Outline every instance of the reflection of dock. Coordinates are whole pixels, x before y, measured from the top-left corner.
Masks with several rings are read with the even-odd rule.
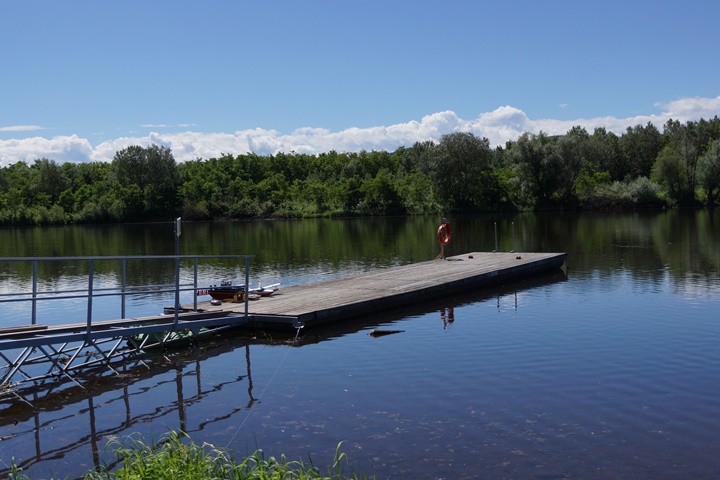
[[[378,327],[390,329],[404,329],[402,324],[405,319],[424,315],[435,312],[439,328],[443,327],[453,311],[463,306],[483,302],[492,301],[497,303],[497,309],[506,308],[518,309],[518,293],[568,280],[566,272],[561,269],[556,269],[521,280],[476,290],[459,291],[421,302],[412,302],[400,309],[396,309],[377,315],[366,315],[350,318],[342,322],[326,323],[323,327],[306,330],[299,336],[292,332],[273,331],[272,340],[260,343],[270,343],[285,344],[295,347],[319,343],[335,339],[364,330],[370,330]]]
[[[89,388],[74,386],[50,392],[43,396],[31,395],[25,401],[13,403],[0,410],[0,429],[3,433],[1,440],[8,445],[25,445],[24,457],[16,459],[16,465],[26,471],[43,462],[46,470],[61,469],[67,458],[79,458],[91,468],[116,465],[117,459],[103,458],[105,441],[139,430],[143,424],[162,421],[182,432],[191,433],[202,431],[210,425],[224,422],[241,412],[250,410],[258,399],[254,398],[249,345],[245,342],[234,341],[170,358],[162,354],[131,365],[129,361],[118,368],[117,375],[94,378]],[[235,354],[243,350],[245,357],[244,369],[239,363],[225,371],[220,379],[203,379],[202,363],[222,355]],[[203,401],[231,396],[235,401],[215,411],[197,414]],[[7,478],[9,466],[3,463],[0,467],[0,478]]]
[[[497,286],[507,282],[530,277],[541,273],[558,269],[565,263],[566,253],[471,253],[452,257],[445,260],[435,260],[378,270],[359,275],[281,289],[278,294],[250,303],[248,309],[250,325],[261,327],[280,324],[297,328],[331,324],[340,319],[396,308],[403,308],[418,302],[484,287]],[[226,303],[216,307],[207,302],[197,305],[207,312],[234,312],[244,308],[244,304]]]
[[[114,373],[113,364],[130,361],[152,348],[164,348],[168,343],[195,341],[198,337],[209,336],[227,328],[250,327],[282,327],[295,329],[325,325],[336,325],[349,318],[387,310],[405,308],[422,301],[481,288],[485,288],[559,269],[565,263],[566,253],[480,253],[476,252],[447,258],[382,269],[348,277],[285,288],[273,296],[250,302],[246,299],[240,303],[227,302],[217,306],[205,302],[172,309],[172,314],[104,321],[92,321],[92,301],[98,294],[93,292],[93,262],[100,259],[91,259],[89,273],[87,322],[79,324],[47,326],[35,324],[35,304],[39,299],[35,286],[30,300],[33,304],[33,321],[31,325],[0,329],[0,368],[0,384],[10,384],[14,382],[38,385],[62,376],[76,382],[75,372],[92,368],[106,369]],[[193,292],[197,290],[197,257],[167,257],[176,261],[176,279],[179,279],[180,258],[195,258]],[[249,285],[249,258],[245,258],[245,283]],[[176,280],[175,305],[179,306],[180,282]],[[123,299],[128,294],[123,276],[121,295]]]

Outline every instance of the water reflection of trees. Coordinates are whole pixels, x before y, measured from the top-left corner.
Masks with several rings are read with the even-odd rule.
[[[627,271],[632,275],[659,280],[664,269],[669,269],[672,278],[679,281],[694,274],[713,279],[720,266],[720,210],[691,210],[619,212],[559,212],[458,216],[451,219],[454,235],[448,250],[449,255],[478,251],[492,251],[495,247],[495,226],[499,251],[567,252],[571,266],[577,276]],[[355,271],[428,260],[436,256],[438,247],[434,234],[440,219],[432,216],[338,219],[314,219],[185,224],[180,241],[180,253],[190,255],[254,255],[251,274],[263,275],[317,269],[348,274]],[[175,253],[172,224],[79,226],[0,230],[0,257],[31,256],[149,255],[166,255]],[[172,281],[172,268],[152,268],[145,265],[129,265],[128,278],[130,282],[162,284]],[[236,268],[219,260],[205,264],[204,277],[232,276]],[[50,280],[73,274],[65,267],[51,262],[41,268],[53,269],[39,274]],[[98,267],[98,274],[118,277],[118,263]],[[29,279],[31,266],[25,264],[26,271],[14,272],[3,266],[0,272]]]
[[[612,213],[562,214],[544,214],[522,215],[517,220],[523,232],[532,232],[525,235],[524,250],[547,251],[565,250],[574,276],[581,277],[598,271],[610,274],[622,271],[637,277],[657,282],[662,281],[668,273],[675,282],[683,283],[688,277],[699,276],[717,285],[717,273],[720,268],[720,211],[703,209],[688,211]]]

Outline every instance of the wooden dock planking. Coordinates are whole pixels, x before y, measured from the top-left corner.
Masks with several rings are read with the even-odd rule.
[[[312,327],[349,317],[371,314],[389,308],[395,308],[436,297],[504,283],[521,278],[526,278],[561,267],[565,263],[566,253],[481,253],[475,252],[436,260],[380,269],[362,274],[283,288],[277,294],[248,303],[249,323],[245,323],[245,302],[226,302],[216,307],[208,301],[198,303],[199,312],[180,312],[177,319],[181,325],[222,326],[290,327],[295,328],[302,326]],[[87,322],[52,326],[33,325],[0,329],[0,347],[12,348],[43,344],[44,338],[57,337],[73,341],[81,338],[87,330]],[[133,330],[163,331],[174,328],[174,315],[163,314],[154,316],[92,322],[92,337],[109,337]]]
[[[388,268],[357,275],[283,288],[276,295],[249,302],[249,315],[256,325],[272,318],[274,322],[295,325],[300,324],[310,327],[345,317],[360,315],[388,308],[397,308],[408,302],[419,301],[443,295],[501,283],[535,275],[550,270],[559,268],[565,263],[566,253],[494,253],[474,252],[447,258]],[[244,311],[244,303],[225,303],[220,306],[213,306],[207,301],[198,307],[211,311]]]

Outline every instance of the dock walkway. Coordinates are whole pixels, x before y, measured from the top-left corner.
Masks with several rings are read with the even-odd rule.
[[[434,260],[383,269],[353,276],[282,288],[274,295],[250,302],[248,310],[250,324],[259,327],[275,325],[284,325],[294,327],[314,327],[349,317],[369,314],[390,308],[400,308],[408,303],[489,286],[529,277],[562,267],[566,260],[566,253],[496,253],[475,252],[446,258],[442,260]],[[244,308],[244,303],[225,303],[215,307],[208,302],[198,302],[198,307],[207,312],[217,311],[234,312]]]
[[[33,323],[25,326],[0,328],[0,385],[25,382],[40,386],[51,386],[54,378],[65,376],[76,383],[75,372],[92,368],[101,368],[114,372],[113,363],[132,361],[152,348],[165,348],[169,343],[193,341],[227,329],[244,327],[297,329],[341,322],[345,319],[413,305],[426,300],[524,279],[561,268],[566,260],[566,253],[485,253],[476,252],[447,258],[381,269],[352,276],[283,288],[273,295],[256,301],[226,302],[214,306],[208,301],[194,303],[168,313],[146,317],[99,321],[91,321],[91,295],[88,301],[88,322],[46,326]],[[92,286],[92,266],[89,282]],[[178,281],[176,300],[180,288]]]

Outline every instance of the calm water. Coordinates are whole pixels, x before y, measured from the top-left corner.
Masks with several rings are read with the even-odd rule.
[[[674,212],[454,218],[451,253],[494,250],[496,221],[499,250],[568,252],[568,274],[555,274],[359,319],[328,331],[302,332],[295,347],[279,340],[272,345],[231,338],[198,349],[159,356],[123,368],[118,375],[99,377],[84,390],[67,384],[24,401],[6,399],[0,406],[0,459],[6,465],[12,457],[35,478],[78,477],[98,463],[114,461],[104,444],[136,432],[151,441],[171,429],[186,430],[194,441],[230,449],[239,457],[262,447],[265,454],[328,464],[340,441],[354,468],[381,478],[720,478],[720,221],[720,212]],[[433,258],[439,250],[433,240],[436,218],[394,218],[184,225],[181,254],[254,254],[252,279],[289,285]],[[173,254],[174,248],[171,225],[0,230],[0,256]],[[41,269],[42,281],[58,287],[87,281],[76,266],[54,265]],[[0,291],[28,285],[29,271],[15,265],[0,264]],[[160,266],[129,271],[132,281],[154,283],[172,281],[173,269]],[[83,304],[45,306],[42,313],[59,322],[83,316]],[[238,266],[219,262],[205,265],[200,273],[210,281],[239,275]],[[133,301],[131,314],[156,313],[167,300],[150,296]],[[0,311],[2,325],[20,323],[24,311]],[[404,332],[379,338],[369,337],[368,330],[381,326]],[[99,282],[117,278],[116,265],[100,267]],[[100,306],[98,314],[113,317],[112,306]]]

